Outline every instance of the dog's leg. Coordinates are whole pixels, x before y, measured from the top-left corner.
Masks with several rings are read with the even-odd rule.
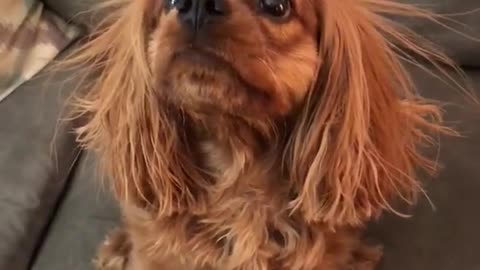
[[[320,260],[318,265],[314,270],[375,270],[382,257],[383,249],[381,245],[371,245],[365,242],[361,236],[361,232],[348,230],[344,231],[336,231],[338,232],[326,234],[326,251]]]
[[[353,251],[352,257],[346,270],[374,270],[382,257],[383,251],[383,247],[379,245],[375,246],[368,245],[364,243],[359,243],[358,247]]]
[[[127,268],[132,247],[130,240],[127,233],[123,230],[117,229],[108,234],[107,238],[101,245],[98,250],[96,259],[94,259],[95,270],[127,270]]]

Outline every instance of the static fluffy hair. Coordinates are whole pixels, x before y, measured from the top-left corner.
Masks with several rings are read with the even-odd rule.
[[[151,51],[151,36],[149,32],[162,5],[157,0],[111,0],[104,5],[113,11],[95,34],[65,64],[85,64],[97,78],[74,103],[76,117],[86,117],[85,124],[78,129],[79,141],[97,152],[108,182],[122,206],[131,245],[128,256],[145,270],[160,266],[170,269],[200,269],[203,265],[215,269],[316,269],[321,270],[372,269],[378,257],[373,250],[361,247],[355,230],[386,210],[395,211],[393,205],[398,198],[413,204],[422,188],[416,176],[419,168],[432,173],[437,166],[420,152],[422,148],[433,143],[432,135],[453,132],[443,126],[440,107],[418,95],[402,62],[419,63],[419,59],[441,69],[442,65],[455,66],[448,58],[405,27],[391,20],[390,16],[411,16],[434,20],[439,19],[435,14],[411,6],[387,0],[297,0],[314,8],[318,27],[318,46],[310,86],[301,102],[285,116],[259,121],[253,116],[232,116],[216,118],[222,128],[214,129],[215,141],[206,140],[196,144],[195,125],[212,127],[208,120],[164,100],[158,90],[152,59],[168,53]],[[294,79],[297,71],[292,69],[277,75]],[[194,158],[199,154],[206,164],[201,164]]]

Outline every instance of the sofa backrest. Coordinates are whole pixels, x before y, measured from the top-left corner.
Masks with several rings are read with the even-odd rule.
[[[444,49],[447,54],[460,64],[464,66],[480,67],[480,0],[401,0],[401,2],[412,3],[432,10],[438,14],[448,16],[448,19],[439,20],[446,25],[444,26],[424,19],[402,18],[402,23],[409,27],[423,37]]]

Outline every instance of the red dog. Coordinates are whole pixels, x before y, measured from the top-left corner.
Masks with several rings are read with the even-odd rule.
[[[391,204],[396,197],[413,203],[421,188],[415,177],[417,167],[431,170],[433,164],[417,150],[430,142],[429,133],[449,131],[441,125],[439,109],[416,94],[400,59],[413,60],[412,53],[430,61],[451,62],[441,54],[421,47],[413,33],[389,20],[387,15],[410,15],[428,18],[433,15],[396,2],[384,0],[114,0],[109,5],[114,11],[99,31],[70,61],[87,63],[99,77],[76,105],[80,115],[87,115],[87,121],[79,130],[79,138],[87,147],[97,151],[114,192],[121,204],[125,220],[125,228],[113,234],[101,248],[97,264],[97,269],[164,270],[372,270],[380,257],[380,249],[366,246],[360,240],[358,232],[367,221],[392,208]]]

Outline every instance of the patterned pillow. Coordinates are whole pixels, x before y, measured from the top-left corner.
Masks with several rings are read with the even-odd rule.
[[[44,4],[37,0],[0,0],[0,102],[16,89],[20,85],[34,76],[51,61],[80,34],[80,30],[75,26],[66,22],[44,6]]]

